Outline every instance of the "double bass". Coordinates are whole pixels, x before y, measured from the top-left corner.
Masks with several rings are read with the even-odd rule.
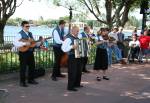
[[[62,57],[61,56],[60,66],[63,67],[67,67],[68,65],[68,57],[67,53],[64,53]]]

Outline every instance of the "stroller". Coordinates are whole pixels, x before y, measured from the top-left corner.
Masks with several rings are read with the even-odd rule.
[[[128,52],[127,59],[127,64],[134,63],[135,61],[134,62],[135,58],[139,63],[142,63],[142,51],[140,47],[138,49],[136,53],[135,54],[132,47],[130,47]]]

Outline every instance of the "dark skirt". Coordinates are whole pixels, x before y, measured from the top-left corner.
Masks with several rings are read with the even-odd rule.
[[[94,70],[107,70],[108,68],[108,59],[107,50],[105,49],[97,48],[96,52],[96,56],[94,66]]]

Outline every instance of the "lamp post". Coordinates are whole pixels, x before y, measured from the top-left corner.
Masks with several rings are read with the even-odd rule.
[[[70,5],[69,12],[70,10],[69,15],[70,13],[69,18],[69,32],[70,34],[71,26],[72,14],[72,10],[73,10],[71,6]]]
[[[146,12],[147,14],[148,4],[149,2],[147,0],[143,0],[141,3],[141,7],[140,14],[143,14],[142,23],[142,30],[141,30],[143,33],[146,26],[146,20],[147,16]]]

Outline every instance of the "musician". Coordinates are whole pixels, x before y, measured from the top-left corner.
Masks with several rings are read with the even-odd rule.
[[[35,63],[34,56],[33,52],[34,50],[35,49],[31,48],[30,49],[24,52],[19,51],[19,55],[20,67],[20,86],[24,87],[28,87],[26,79],[27,79],[29,84],[37,84],[39,83],[35,81],[34,77]],[[14,46],[18,48],[21,47],[30,45],[30,43],[28,42],[24,42],[20,41],[23,39],[24,40],[33,39],[32,33],[29,30],[30,26],[28,21],[22,21],[22,24],[21,22],[22,30],[16,35],[13,45],[14,43]],[[28,78],[26,77],[27,67],[28,65]]]
[[[53,43],[54,56],[55,60],[54,58],[54,64],[51,78],[53,81],[57,81],[57,77],[65,77],[65,75],[61,74],[60,67],[60,63],[62,55],[63,55],[63,50],[62,52],[61,48],[64,38],[64,29],[66,22],[64,20],[60,20],[59,23],[59,25],[54,29],[52,33],[53,39],[54,45]]]
[[[84,87],[82,86],[81,85],[81,77],[82,73],[81,66],[82,62],[81,64],[81,59],[79,58],[75,58],[75,50],[77,47],[78,46],[74,44],[74,40],[77,40],[78,38],[79,28],[76,26],[74,26],[73,28],[72,26],[71,33],[68,35],[67,36],[64,42],[63,41],[62,50],[65,52],[67,52],[69,58],[68,61],[68,84],[67,89],[70,91],[77,91],[77,89],[75,88],[80,87]]]
[[[85,26],[84,28],[84,32],[80,33],[78,36],[79,39],[85,39],[84,42],[85,47],[84,50],[85,56],[81,58],[82,60],[82,72],[86,73],[90,73],[91,72],[86,69],[86,65],[88,61],[88,40],[87,40],[89,37],[90,31],[90,27],[89,26]]]
[[[96,46],[97,44],[96,56],[94,66],[94,70],[96,71],[97,75],[96,79],[98,80],[96,81],[101,81],[101,79],[108,80],[109,80],[108,75],[107,77],[106,72],[108,68],[108,54],[107,50],[108,46],[108,41],[109,43],[108,39],[104,38],[108,35],[108,29],[106,28],[102,28],[101,28],[99,33],[98,31],[98,34],[96,38]],[[100,74],[100,71],[102,71],[102,74]]]

